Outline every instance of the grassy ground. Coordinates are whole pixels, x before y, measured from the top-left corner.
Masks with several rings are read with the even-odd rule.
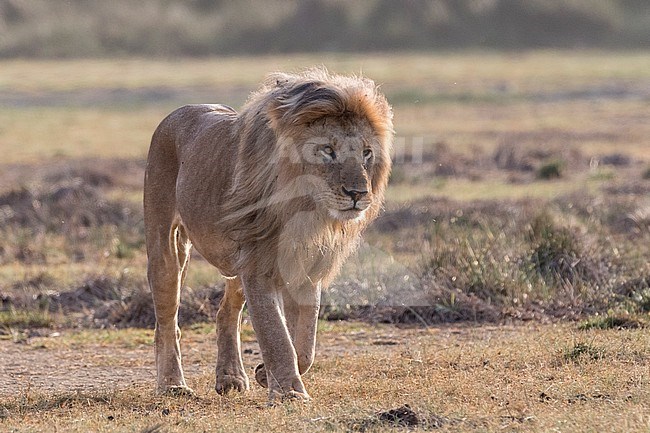
[[[41,431],[52,424],[66,431],[131,431],[163,424],[163,431],[232,430],[286,430],[292,423],[304,430],[392,430],[377,414],[409,404],[426,430],[440,425],[443,431],[648,431],[648,347],[645,327],[650,320],[650,127],[645,117],[650,96],[650,54],[643,52],[539,52],[515,54],[496,53],[304,56],[165,61],[138,60],[4,61],[0,62],[0,324],[1,352],[0,427],[21,431]],[[361,319],[364,323],[323,322],[318,362],[306,381],[316,401],[310,405],[266,408],[264,391],[222,399],[211,391],[214,348],[211,324],[219,298],[220,276],[198,256],[192,261],[180,316],[186,338],[186,367],[200,399],[176,401],[154,398],[151,337],[153,317],[145,279],[141,195],[144,160],[152,130],[170,110],[187,102],[223,102],[238,108],[265,73],[321,63],[338,72],[362,72],[380,83],[394,106],[396,130],[395,165],[387,195],[386,211],[366,233],[364,245],[324,296],[323,318]],[[247,328],[248,368],[255,362],[254,334]],[[413,329],[368,325],[376,322],[412,323]],[[449,328],[449,321],[473,324]],[[504,326],[526,320],[535,325]]]
[[[213,390],[214,341],[211,327],[195,327],[185,331],[184,358],[190,384],[199,393],[196,399],[174,399],[153,397],[150,348],[151,331],[68,331],[54,337],[32,337],[28,342],[10,347],[12,356],[29,359],[38,354],[37,366],[50,362],[42,371],[15,371],[15,360],[10,366],[11,397],[6,386],[0,388],[4,418],[0,422],[5,431],[25,432],[58,429],[72,432],[103,431],[153,431],[155,425],[163,432],[214,431],[390,431],[407,426],[416,431],[500,431],[645,432],[650,426],[647,415],[650,398],[647,372],[650,347],[645,331],[580,331],[573,325],[453,327],[401,329],[386,325],[335,324],[323,323],[320,330],[319,355],[314,369],[306,375],[306,384],[315,401],[309,404],[286,403],[273,408],[265,407],[265,391],[254,383],[250,394],[219,397]],[[249,374],[259,357],[256,344],[245,334],[245,363]],[[411,411],[395,411],[408,404]]]

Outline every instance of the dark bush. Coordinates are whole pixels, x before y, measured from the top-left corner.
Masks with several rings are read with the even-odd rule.
[[[559,178],[563,176],[564,167],[565,165],[563,161],[556,160],[548,162],[539,167],[537,171],[537,178],[544,180],[549,180]]]
[[[650,167],[647,167],[644,171],[642,175],[642,179],[646,180],[650,180]]]
[[[581,247],[575,234],[568,229],[556,226],[549,214],[543,213],[534,218],[530,225],[528,235],[532,248],[529,260],[538,274],[542,276],[544,280],[550,283],[575,282],[577,278],[576,273],[576,266],[580,263]]]

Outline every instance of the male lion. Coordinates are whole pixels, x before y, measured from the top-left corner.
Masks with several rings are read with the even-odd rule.
[[[390,151],[393,133],[391,107],[370,79],[332,75],[322,68],[295,74],[272,74],[239,113],[224,105],[190,105],[177,109],[161,122],[152,137],[146,170],[144,189],[144,215],[148,261],[148,278],[153,296],[156,318],[155,343],[158,393],[169,394],[191,393],[182,374],[178,318],[180,291],[185,277],[192,245],[228,279],[217,316],[216,392],[246,391],[250,385],[243,366],[239,331],[243,306],[246,301],[264,359],[255,372],[258,383],[269,388],[269,400],[288,397],[309,399],[301,378],[313,362],[321,288],[327,284],[356,245],[363,229],[376,217],[381,207],[391,166]]]

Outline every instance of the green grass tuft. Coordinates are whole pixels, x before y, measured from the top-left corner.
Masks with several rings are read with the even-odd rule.
[[[569,361],[577,363],[587,360],[591,360],[593,361],[603,359],[605,355],[604,349],[597,347],[591,343],[577,342],[572,347],[568,348],[564,351],[563,357],[565,361]]]
[[[602,329],[600,330],[615,329],[630,329],[645,328],[647,325],[646,321],[640,318],[626,316],[610,315],[605,316],[599,316],[588,319],[579,325],[579,330]]]
[[[528,237],[533,249],[529,258],[534,270],[549,284],[568,282],[573,283],[577,280],[581,262],[582,247],[578,238],[572,231],[565,227],[558,226],[549,213],[544,212],[537,215],[529,225]]]
[[[642,178],[645,180],[650,180],[650,166],[648,166],[644,171],[642,175]]]
[[[54,319],[47,310],[18,311],[12,310],[7,311],[0,311],[0,334],[2,334],[3,330],[15,328],[23,329],[34,328],[44,328],[51,327],[54,323]]]
[[[560,160],[553,160],[545,163],[537,169],[537,178],[543,180],[549,180],[562,178],[564,174],[565,162]]]

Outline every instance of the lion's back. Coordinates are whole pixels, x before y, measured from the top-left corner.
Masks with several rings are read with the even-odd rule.
[[[183,106],[175,110],[164,119],[159,126],[157,130],[162,130],[173,137],[179,156],[182,152],[184,147],[194,145],[202,145],[196,142],[199,138],[207,132],[213,135],[219,135],[219,130],[225,130],[229,129],[236,118],[237,114],[235,110],[228,106],[219,104],[193,104]]]
[[[230,107],[223,105],[187,105],[178,109],[170,115],[170,125],[174,132],[176,151],[179,165],[178,172],[177,192],[188,196],[210,198],[211,203],[215,200],[221,201],[218,197],[229,189],[236,169],[237,141],[235,132],[237,117],[237,113]],[[187,187],[192,191],[182,191]],[[207,184],[212,187],[203,189]]]

